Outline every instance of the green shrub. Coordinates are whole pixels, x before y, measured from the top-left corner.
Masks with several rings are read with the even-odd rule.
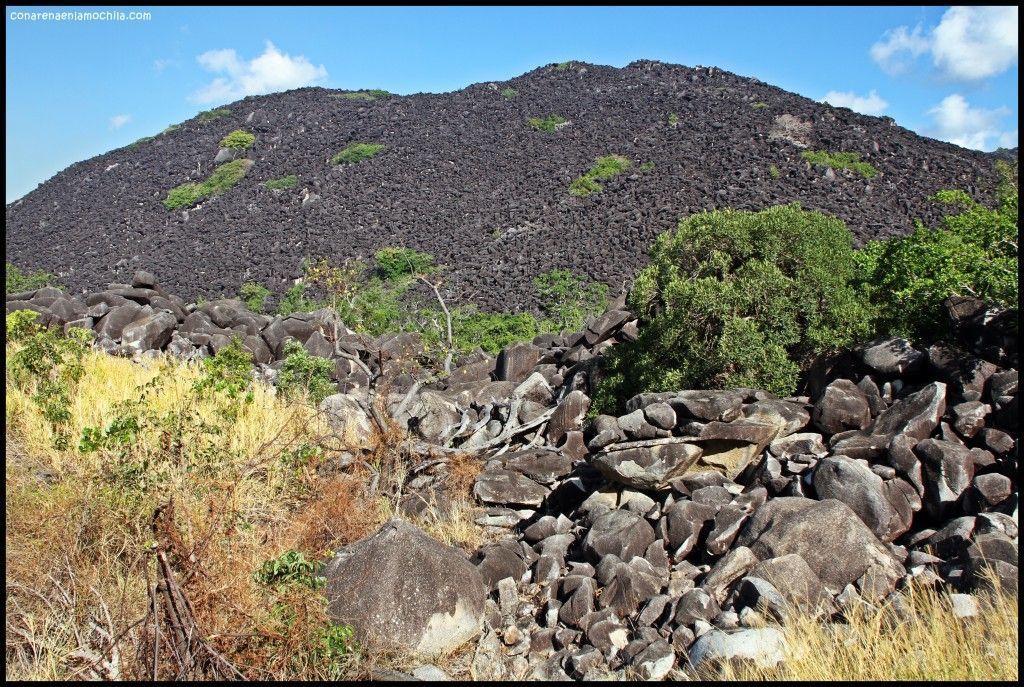
[[[219,143],[219,147],[237,150],[245,150],[251,147],[255,141],[255,136],[252,134],[243,130],[235,130],[224,136]]]
[[[54,275],[43,272],[29,273],[22,270],[10,262],[6,262],[5,276],[6,286],[6,294],[18,293],[35,290],[47,286],[53,286],[57,288],[64,288],[56,283]]]
[[[295,284],[287,290],[277,306],[276,314],[286,316],[298,312],[311,312],[319,309],[324,306],[322,302],[306,298],[308,286],[304,283],[300,282]]]
[[[171,210],[190,207],[206,197],[220,195],[238,183],[246,174],[253,164],[251,160],[242,159],[225,163],[215,168],[212,174],[202,182],[188,182],[172,189],[163,203],[166,208]]]
[[[598,282],[590,282],[584,278],[579,278],[569,270],[555,269],[541,274],[534,278],[533,285],[545,317],[542,327],[548,331],[581,330],[587,316],[602,313],[607,301],[608,285]]]
[[[210,122],[231,115],[231,110],[227,108],[218,108],[200,112],[195,118],[201,123]]]
[[[467,352],[480,348],[488,353],[495,354],[512,343],[531,340],[540,333],[540,326],[536,318],[531,313],[487,313],[478,311],[474,306],[464,306],[453,310],[453,336],[456,346],[460,351]]]
[[[262,285],[252,282],[247,282],[240,287],[239,293],[239,297],[253,313],[262,313],[267,299],[270,295],[270,291]]]
[[[555,131],[558,126],[567,122],[567,120],[557,115],[550,115],[544,118],[530,118],[527,123],[536,130],[544,131],[549,133]]]
[[[334,363],[329,359],[310,355],[299,341],[287,340],[284,350],[285,359],[277,379],[277,389],[286,397],[295,398],[304,393],[312,403],[317,404],[338,390],[330,377],[334,371]]]
[[[703,388],[754,387],[786,396],[795,392],[799,371],[819,355],[839,350],[869,335],[871,314],[854,287],[856,267],[851,234],[840,220],[790,204],[756,212],[725,210],[700,213],[681,220],[676,230],[660,234],[651,250],[652,263],[639,274],[629,296],[629,306],[643,318],[638,341],[614,347],[605,360],[605,376],[595,402],[601,412],[611,411],[637,392]]]
[[[202,359],[204,374],[195,385],[195,391],[202,394],[208,391],[224,394],[229,400],[241,398],[246,405],[252,402],[253,396],[251,389],[253,385],[252,369],[253,357],[243,346],[240,336],[233,336],[229,345],[221,348],[215,355]]]
[[[377,251],[374,256],[376,264],[376,272],[382,279],[394,279],[404,276],[411,276],[428,273],[434,269],[434,256],[429,253],[417,251],[409,248],[401,247],[388,247]]]
[[[518,91],[513,88],[507,88],[501,91],[501,95],[506,98],[512,98],[518,96]]]
[[[585,197],[604,189],[597,181],[610,179],[623,172],[631,166],[631,162],[627,158],[617,155],[610,155],[597,158],[593,166],[583,175],[572,182],[569,189],[571,194],[581,197]]]
[[[651,162],[646,162],[640,165],[639,170],[644,173],[652,171],[655,169],[655,163]]]
[[[975,202],[963,191],[942,191],[930,198],[956,211],[944,217],[939,228],[927,229],[920,222],[912,235],[870,242],[858,255],[865,287],[879,308],[878,328],[882,331],[912,338],[933,339],[948,333],[948,320],[943,305],[945,299],[953,295],[978,297],[991,304],[1015,309],[1019,307],[1018,278],[1018,195],[1015,186],[1000,192],[996,208],[990,209]]]
[[[769,175],[774,179],[778,179],[781,175],[779,168],[773,164],[769,166]]]
[[[566,62],[558,63],[554,65],[553,69],[556,71],[565,71],[569,69],[572,65],[572,61],[568,61]]]
[[[165,128],[165,130],[161,133],[168,134],[172,132],[181,128],[181,124],[172,124]]]
[[[751,107],[755,109],[763,109],[768,107],[767,103],[762,101],[759,101],[752,103]]]
[[[674,128],[678,126],[680,119],[677,113],[673,112],[668,115],[668,124]]]
[[[317,564],[306,559],[304,554],[300,551],[290,550],[278,557],[264,562],[262,566],[253,574],[254,581],[262,585],[282,589],[290,585],[300,585],[315,589],[321,588],[326,585],[326,578],[317,575]]]
[[[145,136],[138,139],[126,147],[130,150],[135,150],[140,146],[157,138],[156,136]]]
[[[321,633],[318,647],[315,654],[327,663],[327,674],[329,679],[338,681],[346,679],[347,674],[347,668],[349,660],[358,656],[360,652],[359,644],[354,640],[354,630],[351,626],[330,624]]]
[[[284,177],[264,182],[265,187],[272,190],[277,190],[294,188],[298,183],[298,177],[295,175],[289,175]]]
[[[344,163],[349,164],[371,158],[381,151],[385,146],[381,144],[355,143],[349,145],[330,159],[333,164],[340,164]]]
[[[330,94],[331,97],[353,100],[372,101],[380,97],[391,95],[388,91],[380,89],[369,89],[371,90],[351,91]]]
[[[800,155],[811,164],[825,166],[833,169],[844,170],[851,170],[868,179],[873,178],[879,172],[869,163],[860,161],[860,153],[854,152],[845,152],[831,153],[827,151],[804,151]]]
[[[92,332],[72,327],[64,337],[56,327],[52,329],[39,324],[37,312],[30,310],[18,310],[6,315],[5,343],[17,345],[17,349],[6,358],[5,368],[8,379],[16,386],[26,392],[32,392],[31,397],[53,430],[53,445],[59,449],[67,448],[71,415],[70,398],[84,371],[82,360],[89,347]]]

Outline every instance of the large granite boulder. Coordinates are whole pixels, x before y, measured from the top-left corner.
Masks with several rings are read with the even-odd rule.
[[[392,520],[371,536],[348,547],[327,564],[323,572],[327,580],[328,614],[333,622],[352,626],[359,637],[388,641],[415,653],[433,656],[455,649],[477,636],[481,628],[487,591],[482,578],[476,567],[458,550],[436,541],[414,526],[404,521]]]

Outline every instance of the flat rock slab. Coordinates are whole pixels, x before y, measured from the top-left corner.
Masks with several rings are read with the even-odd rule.
[[[703,449],[691,443],[677,440],[665,439],[614,444],[594,457],[593,464],[607,479],[639,489],[656,490],[667,487],[670,480],[684,473],[701,455]]]

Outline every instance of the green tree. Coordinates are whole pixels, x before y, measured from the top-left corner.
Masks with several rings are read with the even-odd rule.
[[[600,386],[596,406],[611,411],[637,392],[701,388],[757,387],[787,396],[795,391],[800,370],[818,355],[830,353],[869,335],[871,315],[854,286],[856,267],[851,234],[840,220],[790,204],[756,212],[722,210],[700,213],[681,220],[677,229],[660,235],[651,250],[651,264],[639,274],[629,296],[629,306],[643,317],[639,340],[613,348],[605,360],[605,379]]]
[[[916,230],[908,236],[870,242],[858,256],[865,289],[879,308],[878,329],[894,334],[925,339],[940,337],[949,332],[943,301],[950,296],[974,296],[992,304],[1015,309],[1019,307],[1018,278],[1018,193],[1009,171],[1004,169],[1005,180],[998,194],[996,207],[989,208],[977,203],[962,191],[941,191],[930,198],[954,211],[944,217],[939,228],[930,229],[918,222]]]

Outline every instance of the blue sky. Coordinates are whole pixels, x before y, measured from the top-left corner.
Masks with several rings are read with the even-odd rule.
[[[314,84],[332,88],[381,88],[400,94],[456,90],[476,82],[504,80],[548,63],[577,60],[620,67],[638,58],[690,65],[715,66],[807,96],[871,114],[885,115],[922,134],[984,150],[1017,145],[1018,93],[1017,8],[935,7],[784,8],[619,7],[615,8],[286,8],[48,7],[6,7],[6,198],[9,203],[72,163],[127,144],[205,110],[246,96]],[[149,12],[145,20],[32,18],[32,12],[100,12]]]

